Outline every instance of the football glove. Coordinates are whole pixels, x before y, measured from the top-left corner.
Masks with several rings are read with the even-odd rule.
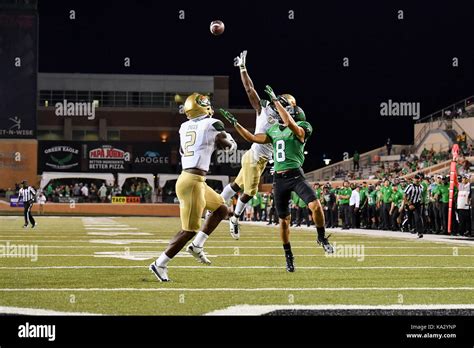
[[[264,91],[268,94],[268,95],[272,101],[274,101],[278,100],[278,98],[271,87],[268,85],[267,84]]]
[[[222,109],[219,109],[220,114],[228,121],[234,126],[238,123],[238,122],[234,115],[233,115],[228,111],[225,110],[221,108]]]
[[[245,50],[241,52],[240,55],[234,58],[234,66],[239,67],[241,71],[246,70],[246,60],[247,50]]]

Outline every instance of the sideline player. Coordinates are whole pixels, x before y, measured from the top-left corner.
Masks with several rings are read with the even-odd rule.
[[[268,161],[272,159],[272,144],[264,144],[254,143],[248,151],[246,151],[241,160],[241,168],[234,182],[227,185],[221,194],[226,202],[238,192],[243,191],[237,202],[234,213],[229,217],[230,233],[234,239],[240,239],[240,233],[239,218],[245,210],[247,204],[257,192],[261,176],[266,167]],[[276,123],[279,116],[273,103],[260,98],[246,69],[246,59],[247,51],[243,51],[239,56],[234,59],[234,66],[240,67],[240,74],[242,82],[252,106],[256,112],[256,117],[255,134],[264,133],[273,125]],[[282,101],[286,106],[290,105],[295,106],[296,104],[295,98],[288,94],[284,94]]]
[[[289,203],[292,190],[305,202],[310,210],[317,229],[318,236],[317,241],[327,253],[334,253],[333,248],[325,236],[325,225],[323,209],[313,190],[304,177],[302,166],[304,162],[304,148],[307,140],[312,132],[312,127],[306,120],[303,110],[298,107],[290,107],[284,108],[273,91],[270,86],[266,86],[265,92],[269,95],[282,119],[264,133],[253,134],[239,124],[236,118],[228,111],[220,109],[221,114],[231,123],[245,140],[261,144],[272,143],[275,162],[274,167],[275,171],[274,178],[274,195],[276,202],[276,209],[279,217],[280,227],[280,234],[284,248],[288,272],[294,272],[294,257],[291,250],[289,225],[290,221]]]
[[[230,135],[225,132],[222,121],[212,118],[214,111],[209,100],[206,96],[194,92],[186,99],[184,110],[188,120],[182,124],[179,131],[180,137],[180,150],[183,169],[176,183],[176,191],[180,204],[181,231],[176,234],[166,249],[149,268],[160,281],[169,281],[167,270],[167,264],[186,244],[190,240],[195,237],[186,250],[200,262],[206,264],[211,263],[203,252],[203,247],[206,240],[219,224],[221,220],[228,216],[228,209],[224,202],[223,198],[206,184],[206,175],[209,168],[212,153],[216,147],[230,151],[236,151],[237,145]],[[212,212],[206,220],[203,228],[201,230],[201,217],[205,209]]]

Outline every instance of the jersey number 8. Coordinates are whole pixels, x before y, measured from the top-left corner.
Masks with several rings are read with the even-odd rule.
[[[286,158],[285,153],[285,144],[284,140],[278,140],[276,143],[276,161],[279,162],[284,162]]]

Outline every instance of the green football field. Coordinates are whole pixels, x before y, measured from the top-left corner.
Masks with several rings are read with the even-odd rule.
[[[0,217],[0,307],[14,307],[50,310],[64,312],[122,315],[200,315],[238,305],[383,305],[474,304],[474,247],[470,245],[386,237],[363,236],[335,231],[330,239],[336,246],[337,256],[326,257],[322,248],[315,243],[315,231],[294,229],[291,236],[296,266],[296,273],[287,273],[277,227],[242,225],[241,240],[235,241],[229,236],[227,220],[222,223],[207,242],[205,250],[212,262],[211,266],[201,265],[183,251],[170,263],[169,275],[173,282],[159,283],[147,267],[161,253],[180,226],[177,218],[127,217],[106,218],[98,217],[39,217],[37,229],[23,229],[21,217]]]

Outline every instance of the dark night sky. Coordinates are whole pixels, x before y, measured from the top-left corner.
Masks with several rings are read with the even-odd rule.
[[[474,68],[473,22],[474,2],[390,1],[333,1],[310,5],[308,0],[287,2],[283,5],[265,1],[96,1],[65,1],[39,0],[40,30],[39,57],[39,72],[48,72],[222,75],[230,75],[230,105],[249,105],[237,71],[232,64],[234,56],[244,49],[249,50],[247,67],[262,98],[265,84],[270,84],[278,93],[292,93],[306,113],[315,130],[307,148],[309,152],[305,166],[306,171],[322,166],[322,154],[326,153],[334,161],[341,160],[343,152],[366,151],[383,144],[388,136],[395,143],[407,144],[413,141],[413,120],[406,117],[380,117],[380,103],[389,99],[404,102],[420,102],[423,116],[473,94]],[[215,37],[209,33],[209,22],[214,19],[222,19],[227,28],[223,36]],[[132,67],[123,67],[123,57],[131,57]],[[342,57],[350,57],[350,68],[342,67]],[[179,9],[186,10],[186,20],[178,20]],[[398,9],[404,10],[405,19],[401,21],[396,18]],[[76,21],[69,20],[70,9],[76,10]],[[289,9],[295,10],[295,21],[287,18]],[[452,57],[458,57],[460,66],[452,68]]]

